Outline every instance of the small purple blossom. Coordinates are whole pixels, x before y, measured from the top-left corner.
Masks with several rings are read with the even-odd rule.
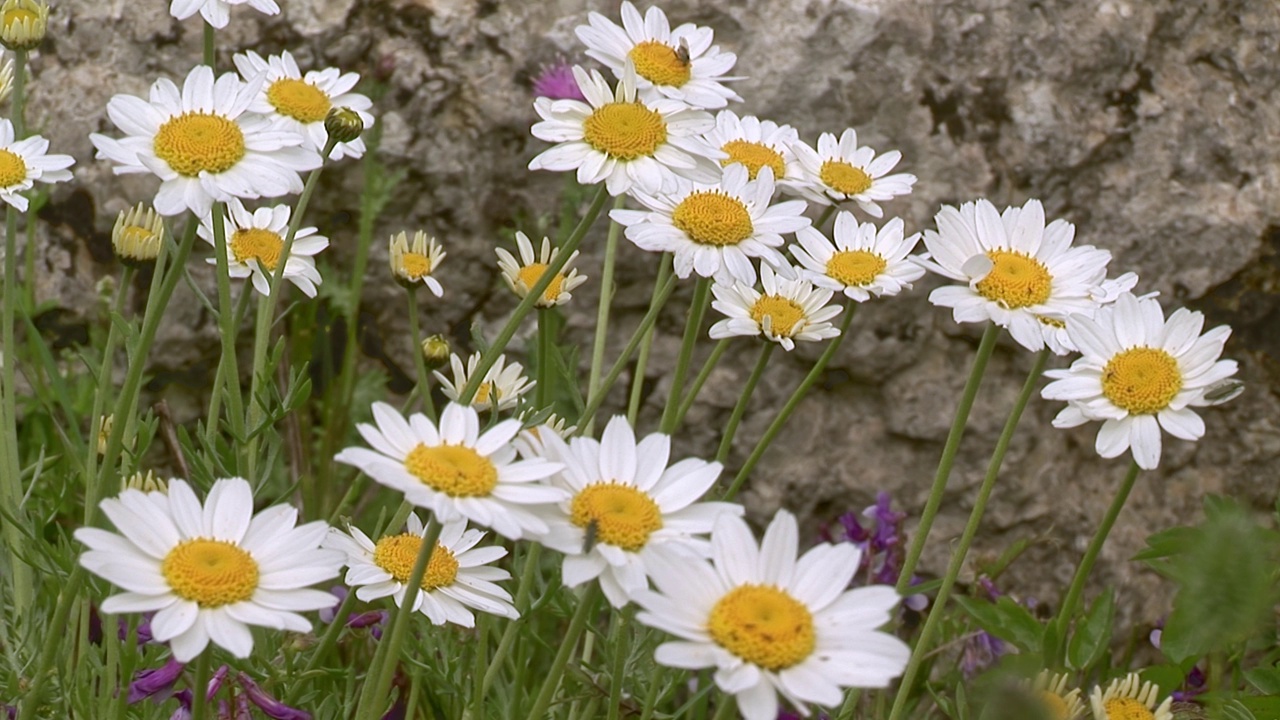
[[[128,703],[133,704],[150,697],[157,702],[161,702],[167,699],[173,692],[173,687],[182,674],[185,665],[171,658],[160,668],[142,670],[136,673],[134,680],[130,683],[128,693]]]
[[[241,672],[238,675],[238,681],[245,692],[244,695],[266,715],[274,720],[311,720],[311,715],[304,711],[286,705],[267,693],[245,673]]]
[[[542,66],[540,73],[533,81],[533,91],[535,96],[548,98],[552,100],[570,99],[585,102],[586,99],[578,85],[573,73],[573,65],[566,60],[562,58],[551,64]]]
[[[1173,692],[1171,696],[1175,702],[1195,702],[1197,696],[1208,690],[1207,675],[1198,665],[1193,667],[1186,677],[1182,689]]]
[[[840,533],[833,533],[830,528],[823,528],[822,537],[829,542],[851,542],[858,546],[863,552],[858,575],[866,578],[865,584],[896,584],[904,561],[903,530],[906,514],[892,509],[891,496],[885,492],[879,492],[875,504],[867,508],[859,515],[851,512],[841,515],[838,519]]]
[[[979,631],[964,642],[961,658],[961,670],[966,679],[971,678],[993,665],[999,658],[1005,654],[1006,648],[1004,641],[984,631]]]

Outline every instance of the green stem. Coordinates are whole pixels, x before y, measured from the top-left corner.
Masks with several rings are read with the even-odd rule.
[[[988,323],[981,340],[946,442],[920,522],[912,538],[897,585],[897,590],[900,595],[906,594],[932,525],[937,513],[967,424],[967,420],[982,380],[986,365],[994,349],[1000,329],[993,323]]]
[[[227,380],[227,369],[223,363],[219,362],[215,373],[207,416],[205,434],[205,451],[211,454],[216,452],[218,435],[220,430],[220,423],[218,419],[221,413],[221,406],[224,389],[224,384]],[[251,282],[243,284],[239,298],[236,302],[233,326],[238,331],[242,323],[250,297],[256,293]],[[235,392],[240,392],[239,385],[239,379],[237,376]]]
[[[839,335],[833,338],[817,361],[766,430],[738,472],[725,496],[725,500],[732,500],[772,442],[813,385],[817,382],[831,359],[835,355],[845,338],[854,316],[857,305],[854,301],[847,299]]]
[[[960,540],[954,551],[938,592],[901,680],[890,715],[890,720],[898,720],[902,715],[919,670],[930,649],[930,645],[943,619],[944,611],[969,549],[979,527],[988,501],[1018,423],[1039,380],[1050,352],[1047,348],[1039,353],[1000,435],[973,508]]]
[[[207,648],[199,656],[196,665],[192,697],[192,720],[204,720],[207,714],[208,707],[207,688],[210,675],[210,658],[212,650]]]
[[[229,424],[235,437],[232,444],[237,445],[244,440],[243,415],[243,401],[236,349],[236,338],[238,333],[235,308],[232,298],[228,248],[226,235],[224,203],[214,202],[212,213],[212,226],[215,243],[215,254],[217,289],[219,304],[218,314],[221,349],[218,372],[227,395]],[[220,419],[211,416],[208,421],[216,426]],[[240,468],[238,453],[236,467]],[[193,217],[192,224],[198,221]]]
[[[537,311],[537,374],[535,390],[535,410],[543,410],[550,400],[550,383],[551,379],[550,364],[550,358],[553,346],[552,329],[552,322],[553,318],[548,315],[552,310],[543,308]]]
[[[712,720],[728,720],[733,717],[733,712],[737,706],[737,700],[726,693],[722,693],[721,701],[717,704],[717,708]]]
[[[475,371],[459,394],[461,404],[469,404],[492,366],[503,352],[523,320],[534,307],[554,278],[565,266],[600,213],[608,194],[604,184],[600,186],[586,214],[575,228],[552,262],[518,305],[510,318],[489,349],[482,355]]]
[[[504,630],[497,649],[492,657],[484,674],[481,692],[487,693],[512,647],[518,628],[524,621],[525,614],[529,607],[529,598],[540,564],[541,545],[532,542],[526,554],[522,572],[514,599],[514,605],[520,614],[518,619],[508,622]]]
[[[821,231],[824,226],[837,209],[835,204],[827,206],[823,211],[816,222],[815,222],[813,227],[818,230]]]
[[[659,301],[652,305],[633,334],[627,345],[617,359],[602,383],[602,392],[588,403],[579,419],[578,427],[581,427],[592,418],[598,410],[604,398],[621,373],[626,364],[639,345],[644,335],[654,324],[658,315],[674,288],[676,277],[668,277],[664,286],[661,291]]]
[[[716,455],[716,461],[722,465],[729,455],[737,428],[746,410],[747,405],[766,368],[767,364],[776,344],[765,339],[756,364],[734,408],[724,431],[720,445]]]
[[[203,64],[206,65],[216,72],[216,64],[215,28],[206,21],[203,25]]]
[[[609,695],[606,720],[619,720],[623,687],[626,682],[625,673],[626,662],[629,650],[628,641],[630,633],[626,632],[626,615],[622,612],[616,610],[613,614],[613,626],[611,630],[611,641],[609,645],[610,652],[614,654],[611,672]]]
[[[26,137],[25,114],[25,92],[27,69],[27,64],[29,51],[24,49],[14,50],[14,75],[13,88],[11,96],[11,120],[14,130],[15,140],[22,140]]]
[[[428,416],[434,418],[436,413],[431,395],[430,380],[430,375],[427,370],[421,344],[422,338],[420,328],[419,310],[414,286],[406,291],[411,339],[411,351],[414,361],[418,382],[418,392]]]
[[[660,692],[661,686],[660,680],[664,666],[654,662],[649,679],[650,683],[644,699],[640,720],[651,720],[656,710],[658,696]]]
[[[629,423],[634,426],[637,418],[642,397],[647,363],[655,332],[651,325],[643,336],[640,345],[633,374],[627,414]],[[659,262],[658,274],[653,286],[650,307],[658,303],[661,290],[672,271],[673,257],[672,253],[663,253]]]
[[[1133,488],[1140,471],[1136,461],[1131,463],[1127,473],[1122,483],[1089,545],[1077,569],[1059,613],[1055,620],[1062,649],[1067,647],[1066,632],[1079,603],[1087,580],[1106,540]]]
[[[675,416],[683,389],[685,378],[700,331],[702,322],[708,303],[710,279],[699,277],[696,283],[687,318],[687,322],[670,389],[660,426],[660,432],[670,434],[676,429]]]
[[[441,522],[432,520],[427,528],[414,566],[408,579],[402,604],[393,610],[390,633],[379,642],[386,647],[381,663],[373,666],[370,670],[372,681],[367,680],[357,711],[357,720],[373,720],[379,717],[384,708],[394,675],[394,669],[399,660],[400,650],[408,633],[409,619],[416,614],[414,608],[424,575],[435,549],[442,527]]]
[[[731,338],[722,338],[717,343],[703,365],[688,391],[684,393],[684,398],[680,405],[675,418],[675,426],[679,426],[687,413],[692,407],[702,387],[727,349]]]
[[[98,457],[98,446],[97,439],[104,416],[103,412],[113,388],[112,376],[115,350],[119,340],[116,318],[123,320],[124,305],[134,272],[132,267],[126,266],[123,270],[108,317],[108,331],[102,358],[97,376],[97,385],[90,417],[89,450],[86,465],[85,481],[89,494],[94,495]],[[85,523],[87,524],[89,511],[87,506],[85,512]]]
[[[599,583],[591,583],[581,597],[565,636],[559,640],[560,646],[530,712],[527,716],[529,720],[544,720],[547,716],[547,710],[558,687],[571,654],[574,650],[600,595]]]
[[[618,222],[610,220],[607,236],[600,285],[600,296],[598,304],[590,370],[587,389],[589,403],[600,391],[599,382],[602,369],[612,300],[614,293],[614,277],[617,249],[621,226]],[[626,194],[615,197],[614,210],[625,206]],[[583,435],[591,435],[592,423],[588,422],[583,429]]]

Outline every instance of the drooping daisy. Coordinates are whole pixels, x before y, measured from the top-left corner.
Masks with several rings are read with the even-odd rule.
[[[486,566],[507,554],[506,548],[498,546],[475,547],[486,534],[480,530],[468,529],[465,519],[444,524],[421,582],[421,590],[416,596],[414,609],[423,612],[435,626],[450,622],[465,627],[474,627],[473,609],[513,619],[518,617],[509,594],[494,582],[511,578],[506,570]],[[346,583],[356,589],[356,597],[365,602],[391,595],[397,607],[402,607],[408,580],[421,548],[426,528],[416,514],[412,513],[407,517],[407,532],[385,536],[375,542],[358,528],[351,525],[349,534],[332,528],[323,545],[346,553]]]
[[[417,283],[422,283],[437,297],[443,297],[443,287],[433,274],[447,254],[433,237],[428,237],[423,231],[415,231],[411,245],[407,233],[403,231],[391,237],[389,245],[389,261],[392,274],[398,283],[407,288],[414,288]]]
[[[891,296],[911,287],[913,283],[924,275],[924,268],[907,258],[921,237],[919,233],[904,238],[904,222],[899,218],[893,218],[878,231],[872,222],[858,223],[852,213],[842,210],[836,217],[833,234],[834,243],[815,228],[809,227],[796,232],[799,245],[790,245],[791,254],[801,263],[799,274],[817,286],[843,292],[848,297],[858,302],[864,302],[872,297]]]
[[[229,22],[231,6],[236,5],[248,4],[251,8],[268,15],[279,14],[280,9],[275,0],[171,0],[170,14],[180,20],[184,20],[198,11],[207,22],[212,26],[219,29],[224,28]]]
[[[1161,454],[1161,429],[1177,438],[1193,441],[1204,435],[1204,422],[1192,408],[1220,404],[1236,395],[1219,397],[1215,390],[1238,371],[1236,361],[1219,359],[1231,329],[1224,325],[1201,334],[1205,316],[1181,307],[1166,319],[1156,298],[1137,298],[1126,292],[1112,305],[1100,308],[1094,317],[1069,315],[1066,331],[1083,356],[1066,369],[1046,371],[1047,376],[1055,379],[1041,393],[1044,398],[1069,402],[1052,423],[1057,427],[1075,427],[1096,419],[1103,422],[1096,439],[1096,451],[1104,458],[1115,458],[1129,449],[1141,469],[1157,468]]]
[[[586,54],[610,68],[619,79],[623,76],[628,60],[636,67],[637,87],[695,107],[709,109],[723,108],[731,101],[742,101],[740,97],[722,83],[738,79],[726,76],[736,62],[736,55],[713,45],[714,33],[711,28],[685,23],[672,30],[665,14],[660,8],[650,6],[643,18],[632,2],[624,1],[621,6],[622,28],[597,12],[589,13],[589,24],[576,27],[577,37],[588,47]]]
[[[736,282],[726,285],[718,282],[711,287],[715,297],[711,306],[728,317],[712,325],[709,337],[716,339],[737,336],[761,336],[780,344],[788,351],[794,348],[796,340],[815,342],[838,336],[840,331],[829,322],[843,310],[840,306],[827,305],[834,292],[825,288],[816,288],[803,278],[790,279],[777,275],[767,264],[761,267],[762,292],[747,284]]]
[[[626,228],[626,237],[642,249],[652,252],[673,252],[675,273],[683,279],[693,273],[725,282],[735,279],[747,284],[755,283],[756,271],[750,258],[760,258],[775,267],[786,263],[778,249],[783,243],[782,234],[795,232],[811,223],[803,214],[806,203],[794,200],[771,204],[774,186],[772,168],[764,168],[755,180],[749,180],[747,168],[735,163],[726,168],[722,179],[716,184],[697,184],[678,178],[671,194],[633,194],[649,211],[619,209],[611,211],[610,217]]]
[[[638,442],[625,416],[616,416],[608,423],[600,441],[576,436],[567,445],[556,433],[547,433],[544,442],[548,457],[564,463],[564,470],[552,477],[552,483],[569,491],[571,497],[559,505],[559,511],[547,519],[551,530],[538,541],[564,554],[562,579],[569,588],[596,579],[614,608],[626,605],[632,592],[649,587],[646,562],[656,553],[684,551],[699,557],[710,557],[710,543],[695,536],[711,533],[716,517],[723,513],[742,515],[743,507],[729,502],[696,502],[718,478],[722,465],[692,458],[669,465],[670,436],[654,432]]]
[[[660,554],[647,564],[657,591],[639,590],[632,597],[643,609],[636,619],[681,639],[658,646],[654,659],[663,665],[688,669],[714,668],[717,686],[736,697],[740,714],[748,720],[774,720],[778,712],[778,692],[801,711],[807,703],[830,707],[843,701],[842,687],[885,687],[903,671],[911,651],[903,641],[876,629],[890,620],[899,597],[892,587],[876,585],[845,590],[859,566],[860,552],[854,544],[820,544],[797,559],[798,533],[795,517],[780,510],[758,546],[745,521],[729,513],[718,516],[712,533],[713,563],[693,557],[672,560]]]
[[[798,139],[796,130],[788,125],[780,126],[769,120],[762,121],[751,115],[740,117],[731,110],[722,110],[717,113],[715,127],[704,136],[708,144],[725,152],[729,156],[721,161],[722,166],[738,163],[748,168],[749,179],[755,179],[761,167],[771,167],[776,183],[793,182],[800,179],[800,168],[791,147]]]
[[[33,187],[36,181],[51,183],[66,181],[72,179],[72,173],[67,168],[74,164],[74,158],[68,155],[48,154],[49,141],[41,136],[33,136],[16,141],[13,125],[8,119],[0,119],[0,199],[20,211],[26,211],[29,200],[22,194]]]
[[[521,398],[537,384],[523,374],[523,365],[517,362],[507,363],[506,355],[500,355],[486,373],[470,404],[474,409],[505,411],[513,409]],[[450,354],[451,379],[439,371],[434,371],[434,375],[441,383],[444,394],[451,400],[458,401],[460,394],[475,373],[482,355],[477,352],[469,356],[465,368],[458,354]]]
[[[320,547],[329,525],[319,521],[296,526],[297,509],[279,504],[255,514],[250,484],[239,477],[215,481],[203,506],[186,481],[171,479],[166,493],[129,490],[99,505],[121,534],[93,528],[76,529],[75,538],[91,548],[79,558],[82,566],[126,591],[105,599],[100,608],[107,613],[154,612],[150,627],[155,640],[170,643],[175,659],[186,663],[200,654],[211,641],[240,659],[249,656],[254,643],[248,625],[300,632],[310,632],[312,624],[298,613],[332,607],[333,595],[307,587],[336,576],[342,564],[342,553]]]
[[[549,238],[543,237],[539,253],[535,253],[532,243],[524,233],[516,231],[516,240],[520,257],[519,261],[506,248],[495,248],[504,281],[519,297],[524,298],[532,287],[542,278],[550,264],[556,260],[560,250],[552,247]],[[571,291],[587,280],[586,276],[579,275],[577,269],[569,267],[578,256],[578,252],[574,251],[562,270],[556,274],[536,303],[537,307],[547,308],[565,304],[572,299]]]
[[[1066,689],[1070,678],[1065,674],[1053,674],[1046,670],[1040,672],[1030,685],[1031,695],[1039,702],[1045,713],[1046,720],[1077,720],[1083,715],[1084,709],[1080,688]]]
[[[915,175],[904,173],[886,175],[901,160],[901,153],[895,150],[876,157],[875,151],[865,146],[859,148],[855,129],[845,129],[838,141],[833,133],[824,133],[820,136],[816,150],[803,141],[797,141],[792,146],[802,172],[801,182],[787,184],[783,187],[797,192],[817,204],[830,205],[852,199],[865,212],[875,218],[883,217],[883,212],[878,203],[889,200],[896,196],[909,194],[917,179]]]
[[[1060,219],[1046,225],[1042,205],[1032,198],[1022,208],[1009,207],[1002,214],[986,199],[958,207],[944,206],[936,216],[938,231],[926,230],[923,240],[929,252],[921,261],[928,270],[966,284],[945,286],[934,290],[929,298],[934,305],[952,308],[956,322],[991,322],[1008,329],[1016,342],[1035,352],[1045,347],[1044,318],[1063,318],[1072,313],[1091,313],[1098,304],[1094,297],[1104,280],[1111,252],[1088,245],[1072,247],[1075,226]]]
[[[474,408],[450,403],[443,409],[438,426],[423,414],[415,414],[406,420],[389,404],[378,402],[372,406],[376,426],[362,423],[356,428],[373,448],[347,447],[335,457],[337,461],[357,467],[379,483],[403,493],[408,502],[430,510],[442,522],[452,522],[464,517],[511,539],[547,532],[547,524],[528,507],[564,500],[565,491],[537,483],[559,470],[560,464],[539,459],[517,460],[512,440],[521,428],[520,420],[506,420],[481,433],[478,413]]]
[[[96,133],[89,136],[97,149],[97,158],[114,161],[116,174],[153,173],[163,181],[153,204],[162,215],[171,216],[189,209],[199,218],[208,217],[213,201],[275,197],[301,192],[303,185],[298,173],[319,167],[321,160],[318,154],[301,146],[302,136],[277,126],[269,119],[247,111],[260,89],[261,78],[245,85],[231,72],[214,79],[211,68],[201,65],[190,71],[181,90],[165,77],[152,84],[149,101],[119,93],[108,103],[108,116],[127,136],[118,140]]]
[[[630,192],[634,186],[648,193],[656,193],[672,186],[677,175],[704,182],[714,182],[718,176],[716,162],[725,155],[705,144],[701,136],[715,124],[710,114],[670,99],[637,100],[634,72],[624,72],[616,88],[612,89],[597,70],[587,71],[575,66],[573,72],[587,101],[536,99],[534,108],[542,119],[531,128],[534,137],[557,144],[533,158],[529,165],[530,170],[576,171],[578,183],[588,185],[604,181],[609,194],[616,196]]]
[[[250,111],[276,118],[281,126],[300,134],[305,138],[304,147],[319,153],[324,150],[328,137],[325,121],[331,107],[343,107],[357,113],[365,129],[372,127],[375,118],[368,112],[373,102],[364,95],[351,92],[360,79],[357,73],[343,73],[335,67],[302,73],[293,56],[286,50],[281,55],[264,58],[252,51],[234,55],[233,60],[242,78],[248,82],[265,73],[265,80],[249,107]],[[363,140],[358,137],[350,142],[339,142],[329,156],[333,161],[348,157],[361,157],[366,149]]]
[[[1174,716],[1171,709],[1172,695],[1157,706],[1156,700],[1160,692],[1158,686],[1148,682],[1143,683],[1137,673],[1131,673],[1124,677],[1113,680],[1105,691],[1100,687],[1095,687],[1090,697],[1092,712],[1095,720],[1173,720]]]
[[[259,208],[250,214],[239,200],[233,199],[227,203],[227,213],[224,224],[229,274],[234,278],[251,277],[256,290],[264,296],[269,295],[271,278],[278,266],[283,250],[291,213],[290,205],[280,205]],[[314,256],[329,246],[328,238],[318,235],[315,226],[298,229],[286,261],[283,277],[291,282],[309,297],[315,297],[322,278],[316,267]],[[216,245],[212,217],[205,217],[197,231],[199,236],[211,245]],[[208,258],[208,264],[216,264],[216,258]]]

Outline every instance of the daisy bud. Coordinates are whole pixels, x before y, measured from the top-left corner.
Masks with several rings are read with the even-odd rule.
[[[97,452],[100,457],[105,455],[107,450],[108,440],[113,428],[113,415],[106,415],[101,418],[98,429],[97,438]]]
[[[438,243],[421,231],[415,232],[411,245],[406,231],[391,237],[389,249],[390,269],[397,283],[408,289],[414,289],[418,283],[424,283],[437,298],[443,295],[443,288],[437,279],[431,276],[446,254]]]
[[[125,480],[123,490],[133,489],[147,493],[156,492],[167,494],[168,490],[168,485],[166,481],[155,477],[153,472],[149,470],[146,473],[138,472]],[[110,416],[106,419],[110,420]]]
[[[158,256],[164,240],[165,232],[162,218],[151,208],[140,203],[133,208],[120,212],[112,231],[113,248],[117,257],[121,262],[134,267],[140,267],[154,262]]]
[[[11,50],[29,50],[38,46],[46,34],[49,9],[48,4],[42,0],[6,0],[0,7],[0,41]]]
[[[434,334],[423,340],[421,344],[421,349],[428,369],[437,369],[447,364],[451,355],[450,345],[445,337],[439,334]]]
[[[339,143],[346,143],[357,140],[365,128],[363,121],[357,112],[349,108],[343,107],[335,107],[330,109],[324,121],[324,126],[330,138]]]

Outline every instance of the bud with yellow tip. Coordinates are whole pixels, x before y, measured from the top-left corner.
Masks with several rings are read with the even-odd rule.
[[[47,31],[49,5],[43,0],[5,0],[0,7],[0,43],[12,50],[31,50],[38,46],[44,38]]]
[[[121,211],[113,228],[112,235],[113,248],[118,259],[123,263],[136,267],[154,262],[158,256],[165,237],[163,218],[150,208],[141,203],[127,211]]]

